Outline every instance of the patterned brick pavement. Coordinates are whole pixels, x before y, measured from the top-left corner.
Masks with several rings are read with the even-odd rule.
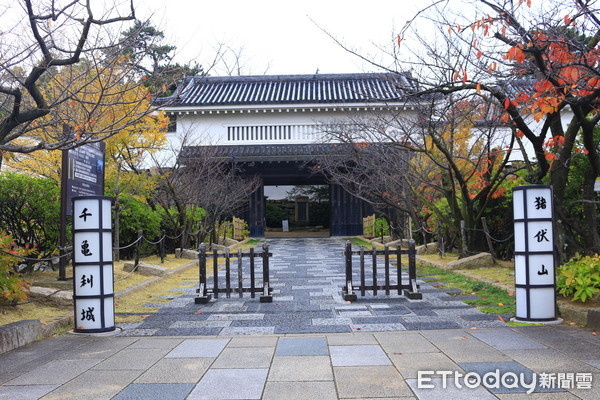
[[[496,327],[507,326],[494,315],[486,315],[461,301],[469,296],[450,295],[454,290],[434,288],[432,282],[425,279],[419,281],[424,300],[410,300],[398,295],[359,296],[357,302],[349,303],[342,300],[341,289],[344,283],[343,240],[331,238],[284,238],[278,239],[268,239],[269,251],[274,254],[271,260],[271,285],[273,289],[273,303],[262,303],[246,294],[241,298],[234,292],[229,299],[223,295],[205,305],[194,304],[195,291],[198,285],[196,280],[182,282],[181,287],[172,289],[183,294],[173,294],[168,303],[151,303],[147,306],[160,307],[159,311],[149,316],[141,323],[119,325],[123,330],[120,336],[243,335],[249,334],[328,333],[368,331],[390,331]],[[236,267],[232,267],[232,282],[237,282]],[[359,280],[357,270],[354,279]],[[397,278],[392,275],[392,283]]]

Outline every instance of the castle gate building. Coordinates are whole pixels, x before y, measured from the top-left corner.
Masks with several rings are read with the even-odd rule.
[[[314,161],[320,157],[335,156],[335,143],[328,141],[325,132],[329,127],[350,124],[357,118],[378,112],[413,113],[416,107],[407,105],[407,96],[414,88],[408,75],[394,74],[319,74],[312,75],[242,76],[214,77],[187,77],[170,97],[159,99],[160,108],[170,116],[172,123],[168,139],[175,144],[183,137],[194,145],[182,146],[182,155],[189,158],[201,153],[203,146],[212,146],[215,153],[222,157],[228,157],[248,175],[260,177],[261,187],[251,195],[244,217],[248,222],[251,236],[263,236],[265,232],[265,186],[292,185],[329,185],[329,217],[328,225],[330,236],[362,235],[362,218],[369,209],[369,205],[351,195],[340,186],[329,183],[324,175],[314,171]]]

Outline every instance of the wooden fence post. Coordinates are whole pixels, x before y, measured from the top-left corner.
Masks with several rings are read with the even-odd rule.
[[[481,217],[482,225],[486,239],[488,245],[489,251],[492,257],[494,262],[495,262],[497,257],[496,256],[491,238],[485,217]]]
[[[141,248],[143,234],[143,230],[139,230],[137,240],[135,253],[134,270],[138,267],[139,263]]]

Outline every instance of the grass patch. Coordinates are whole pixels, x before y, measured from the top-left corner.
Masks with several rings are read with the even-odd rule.
[[[476,300],[466,300],[465,303],[476,306],[481,311],[487,314],[495,314],[504,313],[515,314],[515,299],[507,292],[490,284],[475,280],[453,272],[439,268],[429,266],[418,268],[418,276],[431,276],[441,283],[433,286],[441,288],[454,288],[463,290],[465,295],[473,295],[480,298]]]
[[[39,319],[42,324],[47,324],[59,318],[73,314],[73,307],[60,307],[38,302],[33,302],[16,306],[0,306],[0,325],[3,325],[23,320]]]
[[[244,244],[244,246],[249,245],[253,245],[261,242],[263,240],[256,239],[252,239],[248,241]]]
[[[363,239],[355,237],[350,237],[352,238],[345,238],[345,240],[351,241],[352,245],[359,247],[362,246],[367,248],[370,249],[373,247],[373,243],[367,241]]]
[[[480,276],[496,283],[499,283],[510,287],[514,287],[514,278],[515,280],[514,271],[514,267],[513,263],[509,261],[505,261],[497,260],[496,264],[490,266],[490,267],[465,270],[462,271],[475,275]]]
[[[542,326],[545,324],[537,323],[527,323],[510,321],[506,321],[507,324],[511,326],[517,326],[515,327],[526,326]]]

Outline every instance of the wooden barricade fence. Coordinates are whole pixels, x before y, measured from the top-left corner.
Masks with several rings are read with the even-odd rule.
[[[376,218],[375,213],[371,215],[363,218],[363,236],[366,238],[374,238],[376,235]]]
[[[254,298],[257,292],[262,293],[260,300],[261,303],[268,303],[272,302],[272,289],[269,285],[269,259],[272,255],[268,249],[268,245],[264,243],[262,252],[255,252],[253,248],[249,249],[249,252],[245,253],[240,249],[235,253],[231,254],[227,248],[221,255],[215,248],[212,253],[207,252],[204,242],[199,247],[198,251],[199,267],[199,287],[196,291],[198,295],[195,297],[195,304],[207,304],[213,295],[215,299],[219,297],[219,293],[225,293],[226,297],[230,298],[232,293],[238,293],[241,299],[244,292],[249,292],[251,297]],[[207,258],[212,258],[213,262],[213,284],[211,288],[207,287]],[[218,259],[225,258],[225,287],[220,286],[219,281],[219,270]],[[249,269],[250,287],[244,287],[243,258],[249,259]],[[256,259],[262,259],[262,286],[257,286],[256,280]],[[231,264],[232,258],[237,258],[237,275],[237,281],[233,283],[236,287],[232,288],[232,278],[231,280],[232,271]]]
[[[243,234],[243,232],[244,220],[236,217],[233,217],[233,239],[236,240],[240,241],[244,239]]]
[[[404,295],[411,299],[422,299],[422,295],[416,282],[416,248],[414,240],[409,240],[409,250],[396,249],[398,250],[392,251],[386,246],[384,250],[376,250],[375,246],[370,250],[365,250],[362,245],[358,251],[352,251],[351,243],[347,241],[344,252],[345,260],[345,265],[346,285],[342,288],[343,292],[343,299],[346,301],[353,301],[357,300],[357,296],[356,292],[360,290],[361,296],[365,296],[368,289],[375,296],[382,290],[387,296],[393,291],[397,291],[398,295]],[[353,285],[353,263],[352,256],[359,255],[360,265],[360,285]],[[367,285],[366,279],[365,262],[365,256],[372,256],[372,272],[371,285]],[[396,255],[396,270],[397,284],[390,284],[390,257]],[[377,256],[384,256],[384,268],[383,285],[378,284],[378,269]],[[408,281],[404,282],[402,276],[402,269],[401,267],[402,255],[408,255]]]

